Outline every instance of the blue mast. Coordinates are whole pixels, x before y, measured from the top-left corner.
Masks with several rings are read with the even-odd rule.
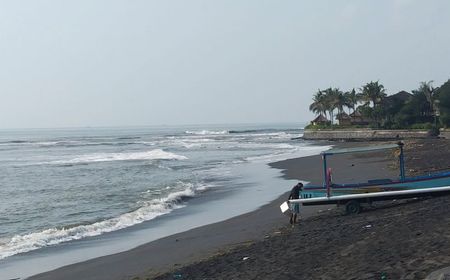
[[[405,169],[404,156],[403,149],[404,143],[400,142],[398,142],[398,145],[400,149],[399,161],[400,169],[400,177],[401,181],[404,181],[405,179]]]
[[[327,179],[328,181],[327,174],[327,167],[326,154],[322,154],[323,168],[324,179],[323,184],[323,188],[327,188]]]

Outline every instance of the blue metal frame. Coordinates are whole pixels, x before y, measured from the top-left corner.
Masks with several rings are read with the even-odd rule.
[[[366,147],[367,148],[339,149],[334,149],[327,151],[321,152],[323,164],[323,188],[327,188],[327,156],[330,155],[347,153],[351,153],[369,151],[373,151],[393,148],[397,147],[400,149],[399,162],[400,172],[399,176],[401,182],[405,181],[405,170],[404,153],[403,149],[404,143],[398,141],[397,146],[393,145],[389,145],[375,146],[374,148],[370,148]],[[335,150],[337,152],[331,152]]]
[[[323,188],[326,188],[327,186],[327,166],[326,155],[324,154],[322,155],[323,165],[323,171],[324,177],[323,184]]]
[[[370,192],[382,190],[400,190],[407,189],[428,188],[444,186],[450,186],[450,171],[413,177],[406,177],[405,169],[404,148],[404,144],[398,141],[397,146],[393,145],[376,146],[374,149],[366,149],[369,151],[393,148],[398,147],[401,153],[398,156],[400,172],[398,180],[384,179],[369,180],[368,182],[343,184],[334,184],[331,182],[330,188],[339,193],[346,194],[350,192]],[[328,189],[328,177],[327,156],[337,154],[359,152],[363,152],[366,148],[360,148],[356,149],[335,149],[334,152],[321,152],[323,164],[323,184],[320,186],[306,185],[301,194],[303,198],[307,198],[329,196]]]
[[[403,148],[404,144],[401,142],[399,142],[398,145],[400,149],[399,161],[400,165],[400,179],[401,181],[405,181],[405,170],[404,157]]]

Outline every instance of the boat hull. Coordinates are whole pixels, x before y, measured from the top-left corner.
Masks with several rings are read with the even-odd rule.
[[[394,191],[418,189],[441,187],[450,185],[450,172],[438,174],[407,178],[403,181],[394,181],[386,179],[374,180],[368,181],[367,183],[349,184],[332,184],[330,188],[330,195],[333,196],[353,194],[367,193],[389,191]],[[327,189],[322,186],[318,186],[306,185],[301,193],[301,198],[308,198],[323,197],[327,196]]]

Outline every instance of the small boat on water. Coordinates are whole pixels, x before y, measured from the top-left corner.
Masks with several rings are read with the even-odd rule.
[[[345,204],[347,213],[358,213],[360,209],[360,203],[370,203],[374,201],[434,195],[434,196],[450,194],[450,171],[411,177],[406,177],[405,172],[405,164],[403,147],[404,143],[400,142],[399,143],[365,147],[337,149],[331,149],[321,153],[322,157],[324,178],[322,186],[305,185],[300,195],[300,199],[289,201],[292,203],[300,203],[304,205],[338,204]],[[379,151],[388,149],[397,149],[400,172],[399,178],[395,179],[375,179],[364,182],[337,183],[333,182],[331,169],[327,164],[327,157],[335,155]]]

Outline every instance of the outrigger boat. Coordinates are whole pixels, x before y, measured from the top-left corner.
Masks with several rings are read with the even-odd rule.
[[[324,180],[322,186],[306,185],[300,195],[300,199],[289,201],[292,203],[300,203],[304,205],[337,204],[345,204],[347,213],[358,213],[360,210],[360,203],[371,203],[372,201],[423,196],[433,196],[450,194],[450,172],[444,172],[412,177],[406,177],[403,146],[402,142],[399,143],[366,147],[349,148],[339,149],[331,149],[321,153],[323,164],[323,168]],[[370,152],[398,148],[398,157],[400,170],[399,179],[376,179],[358,183],[336,183],[332,181],[332,177],[331,168],[328,168],[327,161],[328,156],[352,153]]]

